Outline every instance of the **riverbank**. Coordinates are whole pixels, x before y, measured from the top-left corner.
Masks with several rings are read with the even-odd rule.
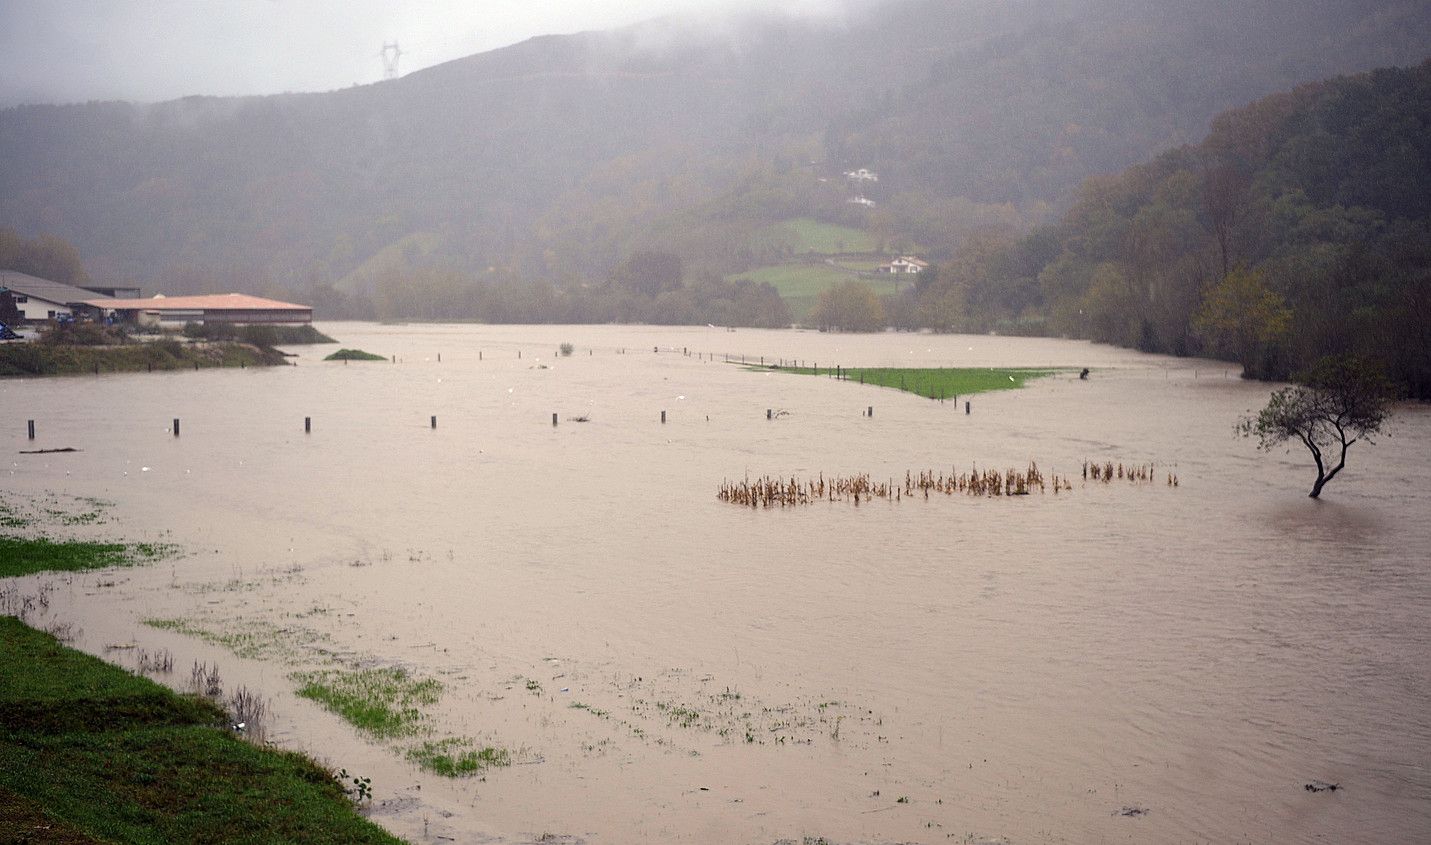
[[[226,689],[216,669],[193,667],[194,694],[185,695],[62,644],[74,628],[60,623],[41,631],[26,624],[47,612],[54,588],[43,584],[34,595],[0,580],[0,842],[67,843],[111,842],[158,843],[251,841],[309,843],[398,843],[402,842],[355,812],[355,799],[370,800],[369,794],[351,795],[334,776],[303,755],[259,747],[239,735],[259,726],[229,727],[236,722],[260,722],[263,708],[246,688]],[[48,498],[37,503],[0,499],[0,577],[137,565],[172,556],[178,548],[164,543],[126,543],[43,536],[44,523],[79,526],[102,523],[106,502],[78,499],[72,508]],[[172,654],[158,651],[141,663],[146,674],[169,675],[176,671]]]
[[[229,731],[226,712],[209,698],[177,695],[167,688],[68,647],[12,617],[0,616],[0,841],[43,843],[131,842],[156,843],[252,841],[310,843],[398,843],[402,842],[355,813],[352,801],[332,775],[301,755],[256,747]]]
[[[89,346],[35,342],[10,342],[0,346],[0,377],[53,376],[227,367],[234,368],[285,365],[286,357],[276,349],[231,341],[188,343],[167,339],[148,342]]]

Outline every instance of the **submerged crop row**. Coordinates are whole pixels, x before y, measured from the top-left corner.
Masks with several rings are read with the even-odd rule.
[[[1053,494],[1073,490],[1069,477],[1052,474],[1046,478],[1036,463],[1031,462],[1025,470],[981,470],[976,467],[967,472],[906,471],[902,484],[894,476],[880,482],[867,473],[826,478],[823,473],[812,479],[766,477],[722,482],[717,494],[719,500],[743,506],[772,508],[814,504],[819,501],[860,503],[876,499],[896,501],[920,495],[927,499],[933,494],[953,495],[960,494],[975,497],[1007,497],[1028,495],[1034,492],[1045,493],[1051,486]],[[1110,482],[1115,477],[1136,483],[1151,484],[1156,478],[1155,464],[1123,465],[1110,462],[1102,464],[1084,462],[1083,480]],[[1166,485],[1173,487],[1180,485],[1176,474],[1168,472]]]

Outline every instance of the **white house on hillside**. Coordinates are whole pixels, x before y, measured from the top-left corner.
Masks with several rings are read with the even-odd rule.
[[[928,268],[929,263],[911,256],[902,256],[882,266],[876,272],[892,274],[919,274]]]

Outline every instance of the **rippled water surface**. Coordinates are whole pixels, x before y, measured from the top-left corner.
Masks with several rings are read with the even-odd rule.
[[[397,363],[322,363],[329,346],[301,350],[295,367],[0,382],[7,488],[13,495],[105,498],[109,524],[63,529],[178,543],[184,556],[149,568],[23,579],[23,589],[53,583],[52,616],[82,629],[76,645],[124,663],[121,642],[220,664],[230,685],[244,684],[271,699],[270,739],[373,778],[376,819],[411,841],[765,843],[811,835],[842,842],[1387,842],[1431,839],[1431,412],[1401,407],[1388,438],[1353,448],[1350,466],[1317,503],[1305,497],[1314,472],[1299,451],[1263,453],[1231,433],[1238,415],[1264,404],[1269,386],[1241,382],[1219,362],[1170,359],[1058,340],[609,327],[333,326],[325,327],[346,345],[397,357]],[[374,743],[293,692],[292,671],[338,665],[399,666],[446,686],[424,730],[511,749],[515,765],[455,782],[421,772],[402,756],[414,739]],[[757,511],[716,501],[723,479],[1017,468],[1073,477],[1072,490],[1012,498],[948,496]],[[1068,372],[958,404],[827,379],[758,372],[725,363],[725,355],[853,366],[1092,366],[1088,382]],[[1155,484],[1083,482],[1083,461],[1157,465]],[[212,640],[142,625],[142,619],[180,620]],[[81,448],[74,454],[17,455],[31,446]],[[1338,792],[1308,793],[1312,779],[1342,784]]]

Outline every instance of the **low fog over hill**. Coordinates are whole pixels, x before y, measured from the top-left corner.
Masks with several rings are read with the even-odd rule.
[[[1431,46],[1431,11],[1415,0],[1150,4],[1117,0],[1026,2],[910,0],[869,5],[839,18],[749,17],[716,25],[671,19],[610,32],[544,37],[419,71],[394,81],[325,93],[239,98],[195,97],[153,105],[118,103],[16,107],[0,113],[0,224],[26,236],[55,234],[76,243],[92,276],[176,291],[234,287],[304,290],[330,285],[360,295],[403,273],[439,271],[508,285],[537,281],[568,287],[603,282],[623,261],[646,249],[677,254],[687,275],[729,276],[777,261],[793,247],[767,234],[772,223],[809,218],[869,233],[879,247],[945,258],[974,231],[1023,231],[1067,207],[1079,182],[1202,138],[1214,113],[1302,82],[1380,66],[1417,64]],[[860,167],[877,173],[880,180],[853,183],[842,174]]]

